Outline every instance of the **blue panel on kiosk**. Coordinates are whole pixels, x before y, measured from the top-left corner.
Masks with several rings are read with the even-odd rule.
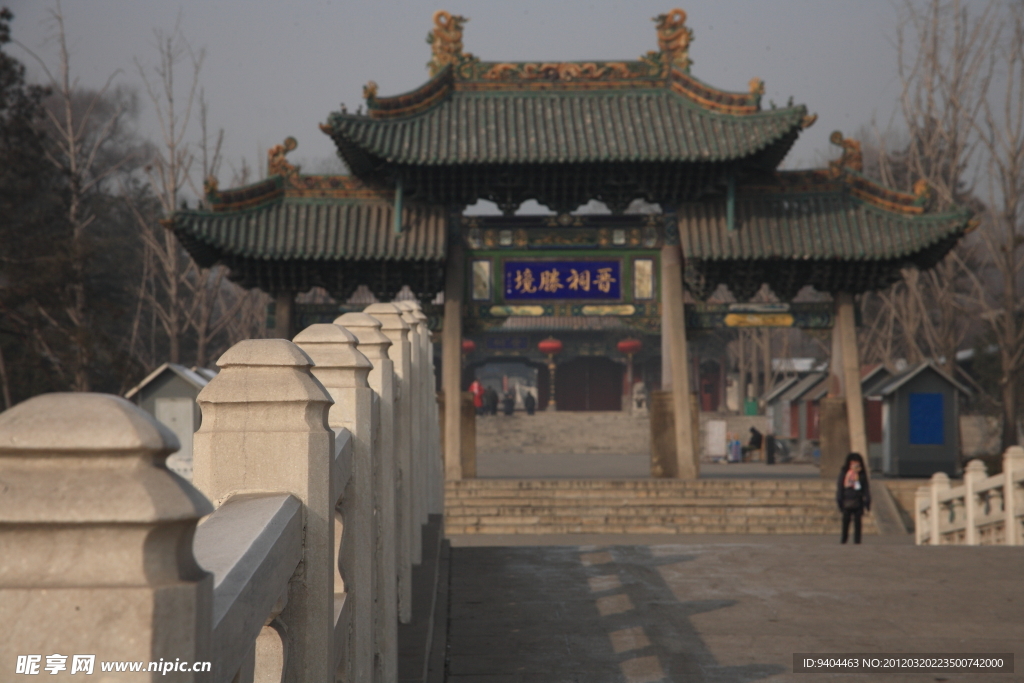
[[[590,261],[509,260],[504,262],[504,300],[619,300],[621,296],[621,262],[617,260],[601,261]]]
[[[909,442],[913,445],[943,445],[945,440],[944,421],[944,408],[943,393],[910,393],[909,398]]]

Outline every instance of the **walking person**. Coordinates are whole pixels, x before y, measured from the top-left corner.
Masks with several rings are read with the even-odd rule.
[[[478,416],[483,415],[485,410],[484,397],[485,390],[482,384],[477,380],[475,378],[469,387],[469,391],[473,396],[473,402]]]
[[[836,498],[837,504],[842,514],[842,530],[841,543],[845,544],[848,539],[850,522],[854,523],[854,544],[861,544],[862,522],[862,516],[865,511],[870,510],[871,500],[868,478],[862,455],[858,453],[849,453],[838,476]]]
[[[533,416],[536,408],[536,400],[531,392],[527,391],[525,394],[523,399],[524,407],[528,415]]]

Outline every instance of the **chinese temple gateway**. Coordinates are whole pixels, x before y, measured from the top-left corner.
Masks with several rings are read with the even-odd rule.
[[[829,137],[843,152],[827,169],[777,171],[796,138],[816,120],[802,105],[762,109],[763,81],[752,79],[746,92],[724,92],[692,77],[686,14],[677,9],[656,18],[658,48],[633,61],[487,63],[462,50],[463,17],[435,12],[429,80],[413,92],[383,98],[372,81],[364,89],[366,112],[334,112],[320,128],[333,139],[352,176],[303,175],[285,160],[295,140],[271,149],[268,179],[245,187],[221,191],[211,182],[203,208],[176,212],[172,229],[200,266],[225,265],[241,286],[260,288],[275,297],[276,334],[291,338],[296,320],[294,296],[323,286],[337,301],[346,301],[360,284],[389,301],[406,285],[426,306],[443,290],[442,383],[447,397],[461,392],[463,333],[482,342],[478,359],[516,356],[541,363],[535,342],[558,330],[570,343],[560,362],[594,353],[572,335],[597,332],[612,343],[595,353],[618,358],[613,343],[627,336],[661,337],[662,412],[652,413],[657,476],[697,477],[686,330],[711,324],[832,327],[832,410],[852,449],[867,453],[852,296],[896,282],[902,267],[931,268],[968,229],[969,211],[930,211],[930,190],[920,181],[912,195],[888,189],[863,176],[859,145],[836,132]],[[445,420],[447,478],[461,478],[459,411],[448,410]],[[805,284],[832,295],[833,304],[823,312],[788,303]],[[699,304],[723,284],[741,304],[717,308]],[[483,198],[497,204],[504,216],[465,216],[462,210]],[[550,216],[516,216],[517,207],[531,198],[557,212]],[[743,306],[766,283],[780,304]],[[573,213],[593,199],[605,203],[612,215]],[[660,208],[660,213],[626,213],[638,198]],[[684,306],[684,288],[698,304]]]

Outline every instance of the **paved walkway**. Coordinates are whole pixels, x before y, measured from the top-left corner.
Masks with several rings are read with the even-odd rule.
[[[679,681],[765,681],[890,680],[908,683],[939,681],[1024,681],[1024,548],[917,547],[876,537],[859,546],[840,546],[835,537],[674,537],[670,544],[526,547],[453,547],[452,551],[446,680],[452,683],[581,683]],[[906,653],[1016,652],[1016,674],[906,674],[889,676],[791,673],[795,652]]]

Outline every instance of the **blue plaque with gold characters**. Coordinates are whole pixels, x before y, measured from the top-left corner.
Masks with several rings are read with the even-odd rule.
[[[550,261],[546,260],[509,260],[504,262],[504,300],[619,300],[621,296],[621,260]]]

